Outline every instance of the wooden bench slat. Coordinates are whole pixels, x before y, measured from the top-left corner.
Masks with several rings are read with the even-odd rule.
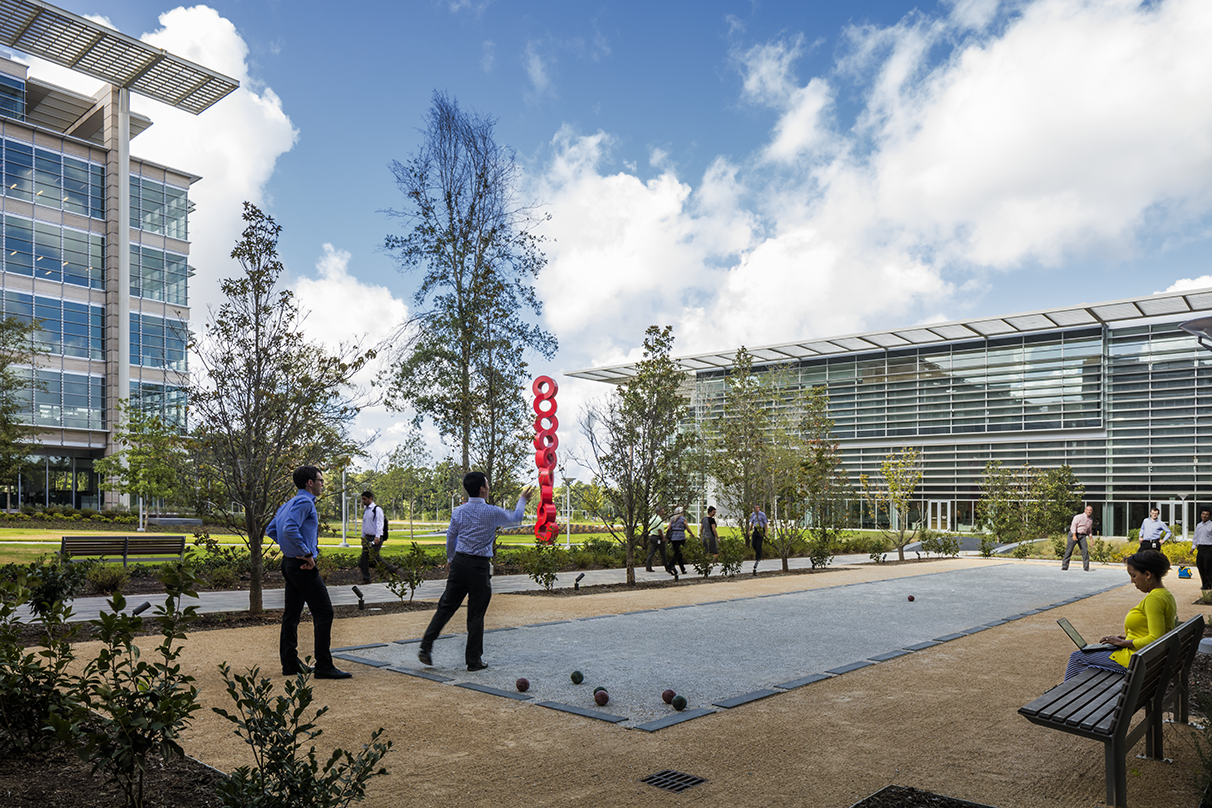
[[[1186,723],[1186,682],[1204,626],[1204,619],[1202,615],[1189,620],[1133,655],[1126,675],[1090,669],[1048,691],[1019,710],[1031,723],[1101,740],[1105,746],[1107,803],[1126,808],[1126,751],[1143,736],[1147,737],[1146,756],[1156,758],[1162,757],[1162,713],[1172,704],[1178,719]],[[1132,729],[1133,720],[1142,709],[1146,716]]]
[[[133,535],[111,536],[63,536],[61,542],[61,552],[76,556],[121,557],[125,566],[132,560],[143,561],[154,561],[154,558],[131,559],[132,554],[145,554],[153,556],[164,556],[173,555],[183,559],[185,550],[185,536],[171,537],[139,535]]]

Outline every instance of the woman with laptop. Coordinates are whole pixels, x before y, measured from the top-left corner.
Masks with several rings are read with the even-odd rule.
[[[1171,567],[1167,557],[1159,551],[1150,549],[1138,551],[1124,560],[1132,583],[1146,596],[1125,617],[1123,635],[1102,637],[1102,647],[1088,646],[1071,654],[1065,675],[1067,681],[1088,667],[1124,674],[1127,670],[1131,655],[1172,630],[1176,625],[1176,604],[1173,596],[1161,583]]]

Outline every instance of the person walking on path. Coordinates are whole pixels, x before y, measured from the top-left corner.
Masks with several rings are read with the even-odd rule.
[[[648,552],[646,562],[646,571],[653,572],[653,562],[656,552],[660,553],[662,565],[668,571],[669,563],[667,559],[663,533],[665,520],[665,508],[658,507],[655,514],[650,518],[647,534]]]
[[[1206,508],[1200,511],[1200,520],[1194,528],[1193,544],[1196,550],[1196,564],[1201,580],[1201,590],[1212,589],[1212,511]]]
[[[374,493],[370,490],[365,490],[361,496],[364,512],[362,523],[362,551],[359,562],[363,585],[371,583],[370,564],[372,560],[378,566],[394,573],[398,568],[385,562],[381,555],[381,548],[386,535],[386,520],[384,512],[374,501]]]
[[[279,649],[283,675],[292,676],[309,669],[298,657],[297,631],[304,604],[308,606],[313,619],[315,667],[315,679],[348,679],[352,674],[335,668],[330,651],[331,629],[334,613],[325,584],[316,567],[318,555],[318,513],[314,502],[323,489],[323,475],[315,466],[302,466],[294,471],[293,480],[298,490],[296,496],[280,507],[266,530],[266,535],[280,547],[283,555],[281,567],[285,581],[283,613]]]
[[[432,665],[432,646],[444,627],[466,598],[468,602],[465,659],[468,670],[474,672],[489,667],[482,659],[485,615],[491,598],[491,576],[490,565],[497,528],[517,524],[523,519],[527,502],[534,490],[528,486],[520,496],[513,512],[488,504],[489,486],[486,475],[477,471],[465,475],[463,485],[469,500],[454,510],[447,533],[447,583],[436,610],[422,638],[417,657],[424,665]]]
[[[717,509],[711,505],[707,510],[706,514],[701,521],[700,530],[700,539],[704,547],[704,551],[715,559],[718,559],[718,530],[715,515]]]
[[[681,574],[686,574],[686,569],[682,549],[686,541],[687,534],[694,538],[688,527],[687,520],[683,514],[683,510],[680,506],[675,508],[674,515],[669,524],[670,543],[672,548],[671,558],[666,569],[677,578],[676,568],[680,568]]]
[[[1142,521],[1139,533],[1140,550],[1152,549],[1160,552],[1162,544],[1171,538],[1172,534],[1168,526],[1159,519],[1160,510],[1154,506],[1150,511],[1150,516]]]
[[[752,573],[756,576],[759,564],[762,559],[762,548],[769,520],[758,504],[754,504],[752,513],[749,520],[751,531],[751,540],[755,555],[755,561]]]
[[[1062,563],[1062,570],[1067,570],[1075,546],[1080,546],[1084,571],[1089,571],[1088,538],[1093,530],[1093,506],[1087,505],[1083,512],[1074,516],[1069,530],[1067,546]]]

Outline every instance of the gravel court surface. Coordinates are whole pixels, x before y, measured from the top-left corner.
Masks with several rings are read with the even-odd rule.
[[[718,703],[761,694],[776,696],[807,676],[836,673],[898,655],[903,650],[951,638],[1124,585],[1126,577],[1121,567],[1099,567],[1060,574],[1053,566],[997,563],[987,566],[736,599],[504,628],[486,633],[485,656],[489,669],[472,674],[463,665],[464,634],[445,634],[434,646],[435,667],[424,667],[416,658],[416,638],[382,638],[386,645],[338,652],[349,661],[363,660],[448,679],[447,685],[473,685],[517,696],[516,679],[527,677],[533,702],[549,701],[628,720],[621,726],[658,729],[664,720],[716,711]],[[668,687],[688,698],[688,712],[679,716],[659,696]],[[606,686],[611,700],[602,708],[594,703],[593,688]],[[446,628],[460,630],[465,613],[461,610]],[[585,678],[579,686],[569,679],[572,670],[580,670]],[[1088,626],[1086,634],[1101,634],[1102,627]]]

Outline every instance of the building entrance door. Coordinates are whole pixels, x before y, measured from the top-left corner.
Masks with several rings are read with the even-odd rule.
[[[1157,502],[1160,513],[1159,518],[1169,526],[1175,539],[1187,540],[1188,504],[1181,500],[1172,500]]]
[[[951,518],[951,501],[930,500],[928,504],[928,520],[927,525],[930,530],[949,531],[952,529]]]

